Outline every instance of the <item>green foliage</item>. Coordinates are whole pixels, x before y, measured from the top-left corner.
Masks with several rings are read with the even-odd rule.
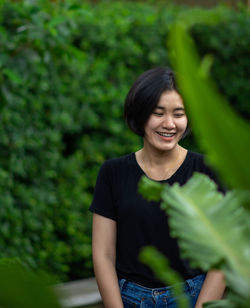
[[[182,308],[189,307],[188,304],[188,300],[184,293],[183,295],[184,290],[184,285],[181,278],[179,276],[174,270],[172,270],[169,264],[167,259],[159,252],[153,247],[148,246],[142,250],[139,256],[139,259],[144,263],[152,267],[153,270],[156,276],[160,279],[167,285],[172,285],[173,287],[173,291],[177,299],[178,307]],[[181,294],[182,294],[182,296],[177,296]]]
[[[160,197],[162,193],[163,189],[163,186],[159,184],[159,182],[149,180],[147,177],[142,177],[141,181],[139,183],[138,189],[139,193],[143,195],[146,198],[151,201],[160,201],[161,198]]]
[[[204,174],[195,173],[193,177],[182,187],[177,183],[171,186],[167,184],[163,186],[159,182],[158,185],[162,187],[162,191],[161,195],[162,201],[161,207],[166,211],[170,218],[169,221],[172,236],[179,238],[179,245],[182,251],[182,257],[190,259],[190,263],[194,268],[198,267],[206,271],[212,268],[222,268],[226,274],[227,280],[232,289],[243,297],[250,294],[250,280],[249,239],[249,223],[250,219],[249,212],[242,207],[239,192],[235,191],[230,191],[224,197],[217,189],[216,185]],[[140,185],[144,186],[145,182],[149,193],[155,189],[156,183],[144,177]]]
[[[206,271],[213,268],[217,268],[223,270],[229,290],[227,296],[223,301],[207,303],[204,307],[249,307],[250,301],[250,269],[249,250],[250,221],[249,204],[250,200],[249,179],[250,170],[248,161],[250,152],[247,137],[249,125],[235,114],[224,98],[220,96],[208,76],[211,62],[207,56],[200,64],[191,38],[187,33],[186,26],[181,20],[171,31],[170,43],[174,50],[172,54],[172,60],[179,73],[178,82],[199,143],[206,151],[210,162],[214,163],[223,178],[234,189],[228,192],[225,196],[218,192],[215,183],[203,174],[195,174],[186,184],[181,187],[177,183],[172,186],[157,187],[157,191],[161,192],[161,196],[150,192],[156,187],[156,183],[151,184],[149,179],[144,178],[141,187],[145,183],[148,190],[147,196],[153,195],[151,199],[162,199],[162,207],[168,213],[172,236],[177,237],[183,257],[189,258],[191,264]],[[236,137],[235,131],[241,132]]]
[[[13,264],[17,266],[18,264],[21,267],[23,267],[23,265],[20,259],[18,258],[1,258],[0,261],[0,267],[8,267],[6,266],[12,267]]]
[[[105,1],[96,5],[78,0],[56,1],[43,0],[33,1],[2,1],[0,8],[0,151],[0,257],[19,257],[24,265],[31,269],[48,271],[56,275],[62,280],[76,279],[92,275],[91,252],[91,217],[87,210],[91,201],[97,172],[101,163],[106,159],[137,150],[140,144],[139,138],[131,133],[125,126],[122,113],[124,98],[133,81],[142,72],[154,66],[169,65],[169,55],[165,45],[170,26],[182,9],[172,6],[164,7],[142,3],[124,2],[113,2]],[[239,96],[233,98],[238,110],[247,112],[250,106],[236,103],[245,100],[240,97],[248,87],[243,74],[217,74],[224,71],[228,64],[224,59],[225,47],[221,45],[213,51],[216,62],[215,80],[219,82],[216,76],[230,76],[230,84],[241,83]],[[234,32],[235,39],[247,33],[246,12],[228,11],[229,24],[234,20],[238,30]],[[230,61],[249,44],[250,36],[246,35],[241,46],[231,44]],[[197,27],[197,32],[194,25],[194,36],[202,32],[214,42],[216,35],[212,26]],[[243,72],[249,65],[249,56],[241,52],[238,72]],[[220,31],[220,37],[228,37],[228,26],[223,27]],[[231,87],[226,87],[224,93],[229,96]],[[205,51],[205,40],[202,44],[201,52]]]
[[[185,98],[188,113],[195,133],[202,147],[206,152],[210,161],[218,170],[225,181],[232,187],[246,189],[250,189],[250,173],[247,164],[250,154],[249,136],[250,126],[247,122],[240,118],[215,89],[208,77],[207,64],[207,59],[206,57],[200,65],[189,38],[180,25],[177,25],[172,32],[171,45],[174,44],[176,54],[173,61],[178,71],[182,73],[179,79],[181,91]],[[185,46],[185,51],[182,47]]]
[[[0,130],[1,154],[0,160],[1,206],[0,216],[1,222],[0,256],[19,256],[25,264],[34,269],[41,268],[57,274],[63,279],[73,279],[91,275],[90,216],[87,209],[91,201],[97,170],[104,159],[110,156],[117,156],[135,150],[139,143],[139,139],[126,129],[122,119],[122,104],[128,88],[135,76],[145,68],[167,62],[163,34],[155,36],[155,30],[161,22],[157,18],[157,11],[146,5],[115,4],[111,7],[105,4],[95,7],[75,1],[68,1],[58,4],[48,1],[27,2],[20,3],[5,2],[1,9],[2,18],[0,30],[1,40],[0,60],[1,98],[2,105]],[[153,42],[158,52],[149,50]],[[147,38],[143,35],[147,31]]]
[[[56,297],[56,296],[52,290],[48,288],[46,281],[35,275],[30,273],[24,272],[19,266],[14,265],[13,264],[11,268],[7,267],[0,267],[0,303],[1,307],[10,308],[61,308]]]
[[[245,85],[250,83],[250,72],[249,59],[245,56],[249,54],[250,46],[250,41],[245,38],[250,36],[250,23],[249,12],[245,14],[236,11],[232,17],[231,13],[228,20],[224,18],[220,24],[215,24],[208,27],[203,24],[195,25],[191,30],[191,34],[196,44],[198,52],[202,57],[209,53],[213,58],[213,64],[211,68],[211,74],[220,92],[226,96],[228,102],[245,118],[249,120],[250,118],[250,112],[248,99],[250,95],[250,87]]]

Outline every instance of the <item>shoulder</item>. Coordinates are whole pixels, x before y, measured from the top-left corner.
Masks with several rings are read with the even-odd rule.
[[[213,170],[212,167],[209,166],[206,161],[206,157],[204,154],[192,151],[189,150],[187,155],[186,162],[185,166],[188,171],[189,169],[189,172],[198,172],[206,174],[210,176],[213,174]]]
[[[197,161],[202,160],[204,159],[204,154],[197,152],[193,152],[195,151],[188,150],[189,158],[195,160],[199,160]]]
[[[109,160],[104,161],[100,169],[100,173],[104,173],[109,175],[110,176],[114,175],[118,173],[120,174],[127,171],[130,167],[133,167],[134,163],[134,158],[135,154],[133,153],[131,153],[120,157],[108,159]]]
[[[203,169],[207,167],[206,163],[205,162],[205,158],[204,154],[198,153],[199,152],[190,151],[189,149],[187,156],[187,160],[190,167],[192,166],[193,168],[198,169]]]
[[[109,159],[103,162],[105,163],[102,164],[102,168],[113,169],[122,168],[130,166],[132,164],[133,164],[134,153],[131,153],[120,157],[114,158]]]

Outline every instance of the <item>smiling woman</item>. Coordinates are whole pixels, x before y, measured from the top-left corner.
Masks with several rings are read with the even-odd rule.
[[[156,180],[164,180],[170,177],[180,166],[186,157],[187,151],[178,145],[178,143],[184,134],[187,128],[187,118],[181,96],[174,90],[163,92],[156,107],[145,124],[144,145],[143,149],[138,151],[136,154],[138,164],[142,167],[149,178]],[[163,154],[170,153],[176,158],[170,164],[169,160],[166,165],[159,165],[159,168],[154,168],[147,153],[153,153],[157,155],[156,151]]]
[[[187,119],[183,103],[181,97],[177,92],[172,90],[164,92],[161,96],[158,104],[153,112],[150,116],[144,128],[145,132],[144,139],[144,146],[154,146],[160,150],[169,150],[174,148],[182,137],[187,127]]]
[[[187,150],[178,145],[179,141],[187,135],[189,131],[187,118],[182,98],[178,92],[175,81],[173,72],[167,68],[158,68],[147,71],[140,76],[134,84],[127,96],[124,109],[125,117],[130,128],[139,135],[143,136],[144,143],[144,147],[135,154],[137,162],[148,177],[155,180],[165,180],[171,176],[180,166],[186,157]],[[153,163],[154,158],[150,155],[157,156],[157,164]]]
[[[224,291],[224,284],[222,279],[213,273],[206,274],[197,269],[191,269],[187,261],[181,258],[176,239],[172,238],[169,231],[168,218],[160,207],[159,202],[150,202],[144,199],[138,192],[138,184],[143,174],[153,180],[171,184],[178,183],[183,186],[195,171],[207,174],[215,180],[213,172],[205,165],[203,155],[188,150],[180,146],[179,142],[188,132],[188,122],[182,98],[176,86],[173,72],[168,68],[163,67],[149,70],[144,73],[135,81],[126,98],[124,112],[126,121],[132,130],[143,138],[144,146],[135,153],[106,161],[101,168],[97,179],[93,201],[90,209],[93,213],[93,259],[96,278],[105,307],[110,308],[135,307],[176,307],[176,299],[173,295],[173,286],[166,286],[154,276],[153,272],[146,266],[139,262],[138,255],[142,247],[149,245],[153,245],[168,258],[172,268],[178,272],[185,280],[183,287],[193,308],[199,295],[197,308],[205,300],[219,299]]]

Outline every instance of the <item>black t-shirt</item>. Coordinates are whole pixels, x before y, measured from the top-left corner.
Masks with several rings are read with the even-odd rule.
[[[138,192],[138,183],[142,175],[145,175],[136,160],[135,153],[132,153],[125,156],[108,160],[101,166],[97,179],[93,201],[90,207],[90,211],[111,219],[117,222],[116,268],[119,279],[123,278],[147,287],[154,288],[165,286],[157,279],[149,268],[138,260],[138,255],[142,247],[149,245],[154,246],[168,258],[172,268],[178,272],[184,279],[188,279],[202,272],[190,268],[187,261],[181,259],[176,238],[171,237],[169,233],[168,218],[165,213],[160,207],[160,202],[150,202],[143,198]],[[200,154],[188,150],[185,160],[173,175],[168,179],[160,182],[172,184],[176,182],[183,186],[195,171],[206,174],[215,181],[215,178],[213,173],[204,162],[204,157]]]

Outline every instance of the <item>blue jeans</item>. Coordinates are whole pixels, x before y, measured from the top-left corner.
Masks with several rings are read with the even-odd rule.
[[[120,279],[119,284],[122,298],[124,306],[124,308],[161,308],[165,307],[172,308],[177,308],[176,297],[173,296],[173,287],[153,288],[153,289],[141,286],[135,283],[128,281],[124,279]],[[183,284],[183,289],[188,298],[190,302],[190,307],[194,307],[196,302],[205,278],[205,274],[201,274],[191,279],[186,280]]]

